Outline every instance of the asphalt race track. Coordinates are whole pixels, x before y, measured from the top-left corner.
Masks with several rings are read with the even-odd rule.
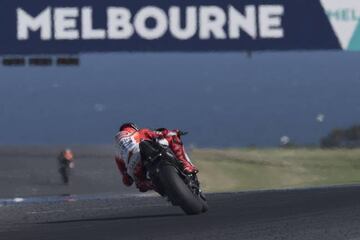
[[[337,187],[290,190],[244,192],[237,193],[208,194],[210,209],[208,213],[197,216],[186,216],[178,208],[170,206],[163,198],[147,194],[66,196],[47,198],[40,198],[8,200],[2,200],[0,210],[0,239],[45,239],[49,240],[78,239],[221,239],[333,239],[339,240],[344,239],[355,240],[360,239],[360,186],[341,186]]]

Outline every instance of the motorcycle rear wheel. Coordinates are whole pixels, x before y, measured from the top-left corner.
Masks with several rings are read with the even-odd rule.
[[[178,170],[174,167],[170,165],[162,165],[159,169],[161,183],[164,188],[167,195],[173,204],[181,207],[186,214],[191,215],[199,214],[207,210],[207,205],[208,204],[204,205],[204,200],[200,199],[200,197],[193,194],[193,193],[183,180],[179,175]]]

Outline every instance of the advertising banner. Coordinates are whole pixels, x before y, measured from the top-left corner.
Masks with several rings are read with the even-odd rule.
[[[358,25],[360,5],[360,0],[229,0],[224,1],[206,0],[192,1],[188,0],[180,1],[173,0],[161,1],[136,0],[128,1],[108,0],[104,1],[92,0],[39,0],[35,1],[19,0],[3,0],[0,4],[0,27],[2,32],[0,36],[0,55],[55,54],[75,54],[91,52],[172,51],[186,52],[217,51],[252,51],[275,50],[324,50],[329,49],[360,50],[360,29]]]

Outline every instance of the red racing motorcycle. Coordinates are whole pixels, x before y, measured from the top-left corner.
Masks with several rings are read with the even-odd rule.
[[[140,150],[141,156],[146,173],[146,175],[152,182],[158,193],[164,197],[167,197],[170,202],[175,206],[180,206],[186,214],[193,215],[202,213],[208,211],[208,205],[205,196],[202,191],[196,174],[187,174],[183,172],[181,162],[177,159],[168,146],[160,144],[157,140],[145,140],[140,143]],[[181,135],[185,135],[187,133],[181,133]]]

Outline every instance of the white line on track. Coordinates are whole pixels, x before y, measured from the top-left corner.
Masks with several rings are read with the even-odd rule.
[[[138,198],[143,198],[159,196],[155,193],[139,193],[125,194],[109,193],[105,193],[103,194],[89,195],[83,194],[85,195],[77,195],[59,196],[55,196],[33,197],[18,197],[10,199],[0,199],[0,206],[7,205],[21,204],[30,203],[36,203],[57,202],[75,202],[83,200],[92,200],[99,199],[97,200],[110,199],[115,199]]]
[[[45,214],[58,213],[62,213],[66,211],[64,210],[52,210],[50,211],[35,211],[27,212],[26,214],[32,215],[33,214]]]

